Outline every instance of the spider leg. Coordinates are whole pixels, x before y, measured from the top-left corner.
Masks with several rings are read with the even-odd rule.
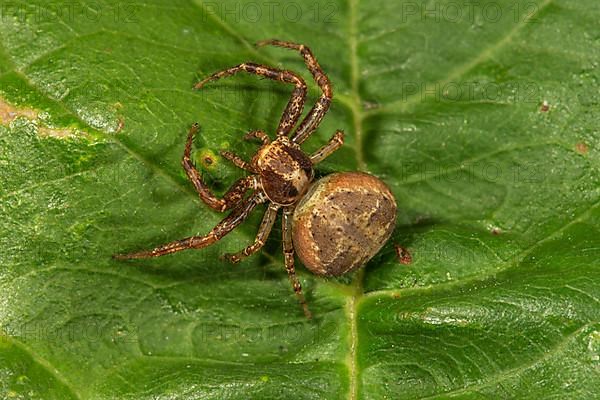
[[[195,89],[200,89],[208,82],[217,80],[221,78],[233,75],[241,71],[260,76],[277,81],[293,84],[295,87],[284,111],[278,126],[277,131],[277,136],[284,136],[288,134],[298,121],[302,113],[307,91],[307,87],[303,78],[291,71],[278,69],[253,63],[243,63],[236,66],[215,73],[201,81],[194,86]]]
[[[207,235],[201,236],[194,236],[161,245],[151,250],[125,254],[119,254],[113,255],[113,258],[120,260],[129,259],[135,259],[157,257],[188,249],[200,249],[213,244],[229,233],[246,219],[251,211],[259,204],[264,202],[265,198],[260,193],[254,195],[234,209],[231,213],[214,227]]]
[[[239,156],[232,152],[228,151],[221,151],[220,154],[239,168],[243,169],[252,173],[256,173],[256,172],[249,163],[244,160]]]
[[[329,142],[310,155],[311,163],[316,164],[322,161],[342,146],[344,142],[344,132],[339,130],[330,138]]]
[[[254,138],[256,138],[260,140],[263,144],[264,145],[266,145],[270,143],[270,139],[264,131],[260,130],[253,130],[255,131],[251,131],[244,135],[244,139],[246,140],[250,140]]]
[[[312,319],[312,315],[308,308],[304,295],[303,296],[301,285],[296,275],[294,261],[294,249],[292,239],[292,229],[293,207],[285,207],[283,213],[282,221],[283,227],[283,247],[285,263],[285,267],[290,281],[293,287],[295,293],[303,309],[305,315],[308,319]]]
[[[231,254],[225,254],[224,257],[233,263],[238,263],[244,258],[253,254],[263,247],[272,229],[280,206],[271,203],[264,216],[255,239],[254,243],[239,252]]]
[[[241,157],[234,153],[229,151],[221,151],[220,154],[225,158],[231,162],[236,166],[240,168],[250,172],[254,174],[258,173],[252,165],[241,158]],[[244,140],[250,140],[255,138],[260,139],[264,146],[270,143],[270,139],[264,131],[260,130],[255,130],[249,132],[244,135]]]
[[[243,199],[245,194],[248,190],[258,188],[260,184],[257,181],[256,176],[252,175],[237,180],[224,195],[222,199],[227,207],[225,209],[230,209],[234,207],[240,203]]]
[[[292,140],[299,144],[306,140],[314,131],[318,126],[329,108],[333,95],[331,83],[309,48],[303,45],[290,42],[273,39],[257,42],[258,47],[269,45],[286,48],[298,51],[303,56],[306,65],[318,85],[323,93],[311,109],[295,131]]]
[[[191,128],[188,134],[187,140],[182,161],[182,165],[189,179],[195,187],[201,200],[206,204],[215,210],[223,212],[234,207],[243,197],[246,192],[252,188],[256,188],[256,183],[254,177],[250,176],[239,180],[235,182],[222,199],[217,198],[203,181],[199,172],[193,164],[190,158],[193,138],[200,126],[196,123]]]

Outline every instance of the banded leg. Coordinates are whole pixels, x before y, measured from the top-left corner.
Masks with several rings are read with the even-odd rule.
[[[330,138],[329,142],[320,148],[314,153],[310,155],[311,163],[316,164],[322,161],[342,146],[344,142],[344,133],[339,130]]]
[[[254,194],[247,201],[236,208],[224,219],[220,222],[205,236],[194,236],[161,245],[151,250],[125,254],[119,254],[113,255],[113,258],[120,260],[157,257],[188,249],[200,249],[212,245],[230,232],[248,217],[249,213],[259,204],[265,201],[264,197],[258,194]]]
[[[292,239],[292,226],[293,208],[289,207],[290,208],[284,208],[282,219],[283,229],[283,247],[286,271],[295,293],[303,309],[305,315],[308,319],[312,319],[312,315],[308,308],[304,295],[303,296],[301,285],[296,275],[294,261],[294,251]]]
[[[201,200],[206,204],[215,210],[223,212],[234,207],[243,197],[246,192],[255,186],[254,178],[250,177],[238,180],[221,199],[214,195],[203,181],[199,172],[193,164],[190,157],[193,139],[199,128],[199,126],[196,122],[189,131],[182,161],[182,165],[189,179],[195,187]]]
[[[229,151],[221,151],[220,154],[226,159],[231,162],[236,166],[239,168],[243,169],[252,173],[256,173],[256,171],[252,168],[250,164],[234,153]]]
[[[228,209],[232,208],[239,204],[243,199],[246,192],[251,189],[256,189],[258,186],[256,176],[252,175],[242,178],[238,179],[223,196],[223,200]]]
[[[260,130],[255,130],[249,132],[244,135],[244,139],[246,140],[250,140],[254,138],[258,139],[263,143],[261,144],[266,145],[270,143],[270,139],[266,133],[264,131]]]
[[[323,93],[309,112],[296,130],[292,138],[293,141],[300,144],[307,139],[318,126],[328,110],[330,106],[333,95],[331,83],[326,75],[323,71],[310,49],[304,45],[273,39],[257,42],[258,47],[269,45],[286,48],[299,51],[305,61],[307,67]]]
[[[277,131],[277,136],[283,136],[288,135],[291,130],[297,123],[302,113],[305,101],[307,90],[306,82],[299,76],[291,71],[275,69],[270,67],[252,63],[243,63],[236,66],[215,73],[201,81],[194,86],[195,89],[200,89],[207,83],[225,77],[233,75],[241,71],[260,76],[273,80],[293,84],[295,87],[285,109],[278,126]]]
[[[264,216],[255,239],[254,243],[239,252],[231,254],[225,254],[224,257],[233,263],[238,263],[244,258],[253,254],[263,247],[271,231],[275,221],[280,206],[271,203]]]

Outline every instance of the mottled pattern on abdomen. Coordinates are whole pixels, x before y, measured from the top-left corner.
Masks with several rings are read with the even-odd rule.
[[[353,172],[332,174],[323,178],[314,184],[299,204],[294,215],[293,238],[296,251],[306,267],[313,272],[320,275],[338,276],[356,269],[363,265],[377,253],[390,236],[395,226],[396,212],[396,203],[390,191],[382,181],[371,175]]]

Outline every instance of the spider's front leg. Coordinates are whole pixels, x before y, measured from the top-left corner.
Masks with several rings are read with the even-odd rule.
[[[189,249],[199,249],[210,246],[229,233],[246,219],[252,210],[259,204],[263,203],[266,199],[262,194],[256,193],[250,197],[243,203],[237,207],[225,218],[214,227],[207,235],[201,236],[194,236],[168,243],[157,247],[151,250],[125,254],[119,254],[113,255],[113,258],[121,260],[157,257]]]
[[[305,82],[302,77],[291,71],[285,70],[281,70],[267,66],[251,63],[243,63],[236,66],[214,73],[198,83],[194,87],[196,90],[202,88],[206,83],[236,74],[243,71],[252,74],[265,77],[265,78],[294,85],[295,87],[284,111],[277,129],[277,136],[284,136],[288,134],[298,121],[302,113],[307,92],[307,87]]]
[[[264,146],[270,143],[270,139],[266,133],[264,131],[260,130],[254,130],[245,134],[244,137],[245,140],[250,140],[255,138],[260,140]]]
[[[292,140],[299,144],[306,140],[317,128],[330,106],[333,95],[332,86],[327,76],[324,72],[310,49],[306,46],[301,44],[273,39],[258,42],[256,46],[260,47],[270,45],[294,50],[299,52],[304,59],[306,65],[322,92],[322,94],[295,131]]]
[[[258,174],[258,173],[251,164],[244,160],[236,154],[230,151],[221,151],[220,154],[239,168],[243,169],[250,172],[254,174]],[[245,134],[243,138],[246,140],[259,139],[264,146],[270,143],[270,139],[264,131],[260,130],[255,130],[249,132]]]
[[[285,207],[283,213],[282,221],[283,229],[283,247],[286,271],[295,293],[303,309],[305,315],[308,319],[312,319],[312,315],[308,308],[305,298],[302,292],[302,288],[295,271],[294,250],[292,239],[292,223],[294,208],[292,207]]]
[[[244,195],[247,191],[256,187],[256,182],[255,177],[250,176],[237,180],[221,199],[215,196],[209,188],[203,181],[199,172],[195,167],[190,158],[193,138],[199,129],[199,126],[196,122],[189,131],[182,161],[182,165],[189,179],[195,187],[201,200],[206,204],[215,210],[222,212],[232,208],[236,205],[243,199]]]
[[[236,154],[230,151],[221,151],[220,154],[226,159],[231,162],[237,167],[241,169],[243,169],[252,173],[258,172],[254,170],[251,165]]]

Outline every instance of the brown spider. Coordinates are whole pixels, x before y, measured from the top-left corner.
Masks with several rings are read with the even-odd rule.
[[[294,72],[251,63],[244,63],[213,74],[195,85],[195,89],[200,89],[207,83],[242,71],[294,85],[294,90],[278,125],[276,139],[272,142],[263,130],[247,132],[245,139],[258,138],[263,144],[249,163],[231,152],[222,152],[223,156],[237,166],[253,174],[235,182],[222,198],[216,197],[205,184],[190,158],[193,138],[199,128],[195,123],[188,134],[182,165],[202,200],[210,207],[221,212],[231,209],[231,213],[204,236],[194,236],[162,245],[151,250],[113,256],[118,259],[135,259],[161,256],[188,249],[200,249],[215,243],[244,221],[252,210],[261,203],[269,202],[254,243],[237,253],[224,255],[232,262],[236,263],[259,250],[264,244],[273,226],[279,209],[283,208],[283,247],[286,271],[306,316],[311,318],[294,266],[294,247],[307,268],[318,275],[338,276],[360,267],[380,249],[391,234],[395,223],[396,203],[387,186],[377,178],[363,173],[341,173],[331,174],[313,183],[314,173],[313,166],[329,156],[343,144],[343,131],[337,131],[327,143],[311,155],[304,154],[300,146],[317,128],[329,108],[332,98],[331,84],[308,47],[298,44],[276,40],[260,41],[257,46],[272,45],[299,51],[323,94],[290,136],[303,111],[307,90],[306,82]],[[244,196],[252,189],[252,195]]]

